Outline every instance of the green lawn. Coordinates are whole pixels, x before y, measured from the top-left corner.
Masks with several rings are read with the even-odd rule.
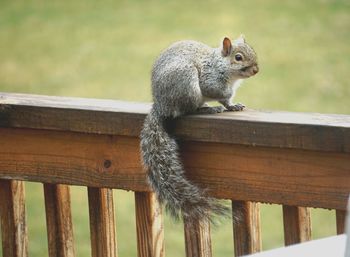
[[[350,58],[350,2],[345,0],[281,1],[274,0],[258,1],[213,1],[106,1],[99,3],[92,1],[2,1],[0,11],[0,91],[116,99],[138,101],[150,101],[150,71],[152,63],[161,50],[174,41],[184,39],[195,39],[216,47],[224,36],[236,37],[242,32],[259,54],[260,73],[247,81],[237,94],[237,101],[244,102],[249,108],[311,112],[340,113],[350,114],[350,87],[349,82]],[[40,184],[27,183],[27,205],[29,236],[29,250],[31,256],[47,256],[46,232],[42,188]],[[119,254],[126,257],[136,255],[134,213],[133,193],[117,191],[115,195]],[[77,256],[90,256],[86,188],[73,187],[71,192]],[[264,205],[262,209],[263,243],[265,249],[281,246],[283,241],[281,210],[279,206]],[[214,250],[215,256],[232,256],[232,233],[231,224],[227,221],[213,231]],[[183,256],[184,249],[182,225],[166,220],[166,250],[169,256]],[[334,213],[326,210],[313,210],[314,239],[335,233]]]

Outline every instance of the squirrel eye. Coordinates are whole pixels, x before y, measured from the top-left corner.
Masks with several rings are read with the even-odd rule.
[[[237,53],[236,55],[235,53],[235,60],[238,61],[242,61],[243,59],[243,57],[241,53]]]

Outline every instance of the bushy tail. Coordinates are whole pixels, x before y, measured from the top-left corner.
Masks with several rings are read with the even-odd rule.
[[[179,158],[178,151],[178,147],[176,141],[170,136],[166,130],[165,119],[158,116],[153,108],[145,120],[143,129],[141,133],[141,152],[144,166],[148,171],[148,176],[149,182],[156,194],[160,203],[165,204],[166,209],[176,220],[182,217],[188,221],[193,221],[207,219],[211,220],[212,214],[217,215],[228,215],[228,208],[219,203],[216,199],[205,196],[204,191],[186,179],[184,172],[183,166]]]

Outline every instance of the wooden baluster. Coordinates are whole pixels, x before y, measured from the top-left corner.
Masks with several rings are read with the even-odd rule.
[[[211,241],[210,228],[210,221],[205,221],[189,222],[184,219],[185,242],[186,254],[187,257],[211,257],[212,255]]]
[[[344,210],[336,210],[336,224],[337,234],[341,234],[345,233],[345,227],[346,211]]]
[[[290,245],[302,242],[311,240],[311,221],[310,212],[309,208],[305,207],[291,206],[283,205],[283,214],[284,230],[284,234],[285,246]]]
[[[115,229],[114,211],[113,196],[113,190],[105,188],[95,188],[89,187],[88,190],[89,207],[90,223],[91,247],[92,251],[92,257],[116,257],[117,253]]]
[[[165,250],[164,245],[164,235],[163,222],[162,211],[161,207],[158,202],[154,193],[139,192],[135,192],[135,202],[137,237],[137,241],[138,257],[164,257]]]
[[[235,256],[240,256],[250,254],[261,251],[261,237],[260,214],[260,204],[254,202],[236,201],[232,201],[232,206],[234,241],[234,248]]]
[[[0,180],[0,213],[2,236],[2,242],[3,256],[19,257],[23,257],[28,256],[28,246],[27,232],[25,210],[25,197],[24,182],[20,181],[8,180]]]
[[[47,231],[48,241],[49,257],[74,257],[75,253],[74,248],[73,232],[70,202],[70,191],[68,185],[54,184],[44,184],[45,205],[46,213]]]

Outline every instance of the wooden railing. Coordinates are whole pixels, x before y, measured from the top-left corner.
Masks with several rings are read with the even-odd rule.
[[[115,188],[135,191],[138,256],[149,257],[164,256],[164,236],[161,210],[147,184],[145,173],[140,164],[139,149],[139,132],[150,105],[106,100],[54,97],[2,93],[0,99],[0,204],[3,256],[27,256],[27,241],[24,190],[24,181],[42,182],[44,186],[49,256],[74,256],[74,244],[71,218],[69,185],[80,185],[88,188],[92,256],[117,256],[112,191]],[[190,116],[179,119],[175,125],[175,133],[180,142],[181,154],[188,177],[215,197],[232,200],[232,213],[240,218],[234,225],[235,256],[261,251],[259,202],[281,204],[283,208],[285,245],[297,243],[311,239],[311,231],[309,207],[336,209],[337,232],[342,234],[347,197],[350,191],[350,116],[278,112],[247,111],[203,116]],[[185,223],[186,256],[211,256],[210,225],[191,224],[197,231],[189,230]]]

